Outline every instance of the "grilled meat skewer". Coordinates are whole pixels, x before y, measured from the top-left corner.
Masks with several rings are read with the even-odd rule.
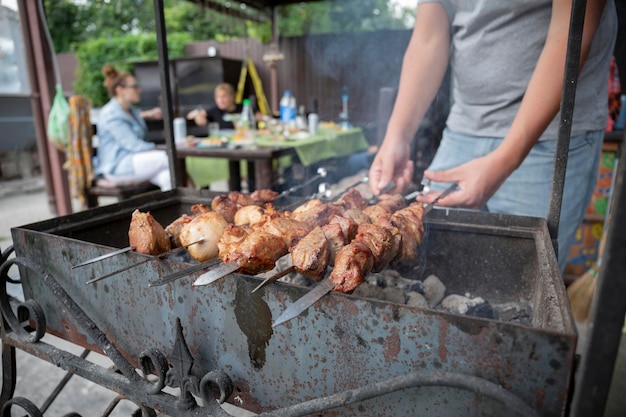
[[[350,242],[358,241],[364,244],[368,249],[372,258],[372,265],[361,263],[362,269],[359,275],[361,280],[372,271],[377,272],[383,269],[390,263],[396,263],[414,259],[423,234],[423,207],[419,204],[413,204],[408,207],[402,208],[393,213],[386,211],[398,206],[396,201],[381,204],[385,213],[379,210],[380,206],[369,211],[371,215],[378,215],[371,224],[372,219],[363,213],[355,235],[345,236],[345,240],[341,243],[338,239],[330,240],[329,226],[323,227],[310,236],[306,236],[292,251],[292,261],[297,271],[318,281],[325,275],[326,270],[329,265],[335,265],[331,280],[337,281],[337,290],[350,292],[357,286],[344,284],[341,278],[342,274],[349,276],[355,276],[354,264],[350,264],[340,258],[355,251],[363,253],[360,247],[343,250]],[[332,221],[352,221],[352,218],[338,216]],[[336,259],[331,259],[331,246],[336,254]],[[355,277],[350,281],[358,281]],[[357,213],[353,209],[352,214]],[[347,210],[344,215],[351,211]]]
[[[251,234],[258,232],[270,233],[283,239],[285,244],[283,251],[276,251],[276,261],[282,256],[286,255],[296,244],[314,228],[328,222],[331,217],[341,213],[347,208],[355,206],[362,206],[364,200],[356,190],[350,193],[340,201],[342,205],[331,203],[324,203],[320,200],[312,200],[297,208],[292,212],[285,212],[260,224],[250,225]],[[237,270],[241,271],[258,270],[257,266],[249,268],[245,266],[245,259],[255,266],[258,262],[255,258],[255,252],[249,250],[250,244],[245,242],[250,238],[243,231],[229,228],[220,245],[220,257],[224,262],[221,266],[202,275],[195,281],[193,285],[206,285]],[[239,246],[244,245],[248,253],[244,254],[237,254],[240,250]],[[263,244],[263,240],[257,239],[258,244]],[[274,264],[266,263],[268,268]]]

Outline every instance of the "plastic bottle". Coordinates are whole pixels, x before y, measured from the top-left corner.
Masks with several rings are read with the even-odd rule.
[[[243,102],[242,112],[240,117],[239,124],[241,128],[246,129],[254,130],[256,128],[255,119],[252,109],[251,104],[249,99],[244,99]]]
[[[255,138],[253,132],[256,127],[255,119],[249,99],[244,99],[243,102],[242,112],[238,121],[236,124],[236,137],[240,140],[251,140]]]
[[[291,122],[295,122],[296,116],[296,102],[295,97],[292,96],[290,90],[285,90],[284,94],[280,101],[280,117],[281,121],[287,124]]]
[[[299,105],[298,113],[296,117],[296,125],[297,129],[303,131],[307,130],[307,116],[305,111],[305,107],[303,105]]]

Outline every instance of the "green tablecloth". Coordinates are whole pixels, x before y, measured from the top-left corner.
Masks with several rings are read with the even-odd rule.
[[[369,146],[361,128],[352,128],[346,131],[320,129],[317,135],[305,139],[289,140],[275,140],[270,135],[256,137],[256,146],[292,147],[302,165],[308,166],[327,159],[348,156],[356,152],[367,150]],[[185,161],[187,173],[196,187],[205,187],[216,181],[228,179],[229,173],[227,159],[200,157],[187,157]],[[292,161],[290,156],[284,156],[275,162],[275,169],[291,166]],[[247,175],[247,165],[242,161],[240,165],[242,177]]]
[[[309,166],[313,164],[327,159],[348,156],[356,152],[368,149],[368,143],[364,136],[362,129],[358,128],[352,128],[345,131],[320,129],[317,135],[305,139],[276,141],[269,137],[259,137],[256,142],[258,146],[280,146],[293,147],[302,165]]]

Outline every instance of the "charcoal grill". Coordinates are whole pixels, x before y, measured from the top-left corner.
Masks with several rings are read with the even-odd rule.
[[[52,362],[115,391],[143,407],[173,415],[227,415],[212,398],[217,397],[254,412],[280,416],[320,413],[327,415],[502,415],[516,411],[523,415],[562,415],[572,374],[576,335],[545,220],[458,210],[437,209],[429,213],[421,274],[437,274],[451,291],[478,293],[495,302],[522,302],[531,307],[528,325],[459,315],[341,294],[330,294],[296,319],[272,329],[271,322],[289,305],[307,292],[309,288],[278,282],[253,293],[261,278],[233,274],[210,286],[192,287],[200,271],[165,286],[149,287],[149,280],[192,266],[183,256],[148,262],[88,286],[86,281],[145,259],[145,255],[129,252],[72,271],[72,265],[128,245],[127,233],[132,210],[150,211],[162,225],[189,211],[190,205],[201,202],[209,204],[214,193],[179,189],[132,199],[121,203],[12,229],[14,248],[26,302],[19,309],[11,309],[3,289],[2,305],[5,322],[3,342]],[[100,368],[39,341],[45,331],[109,357],[119,372]],[[23,330],[19,322],[30,317],[30,333]],[[138,375],[138,368],[152,375],[150,383]],[[180,388],[180,395],[165,393],[167,387]]]

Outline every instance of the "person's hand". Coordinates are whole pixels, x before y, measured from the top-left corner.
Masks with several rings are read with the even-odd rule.
[[[445,170],[439,171],[425,171],[423,176],[434,182],[445,183],[457,182],[459,187],[456,191],[439,200],[437,204],[443,206],[468,208],[477,209],[482,208],[510,174],[502,166],[494,161],[493,153],[473,160],[459,166]],[[441,192],[430,191],[427,195],[418,195],[417,201],[428,203],[434,200]]]
[[[413,163],[409,159],[410,149],[409,145],[395,144],[390,141],[384,141],[374,159],[369,172],[369,182],[371,191],[374,195],[378,195],[382,189],[392,181],[396,181],[396,187],[388,192],[390,193],[398,193],[406,189],[411,182],[413,174]]]
[[[161,119],[162,117],[162,111],[160,107],[155,107],[155,108],[147,110],[141,112],[141,117],[145,119]]]
[[[189,120],[194,120],[195,124],[199,126],[204,126],[208,124],[207,112],[203,109],[194,109],[187,114],[186,118]]]

